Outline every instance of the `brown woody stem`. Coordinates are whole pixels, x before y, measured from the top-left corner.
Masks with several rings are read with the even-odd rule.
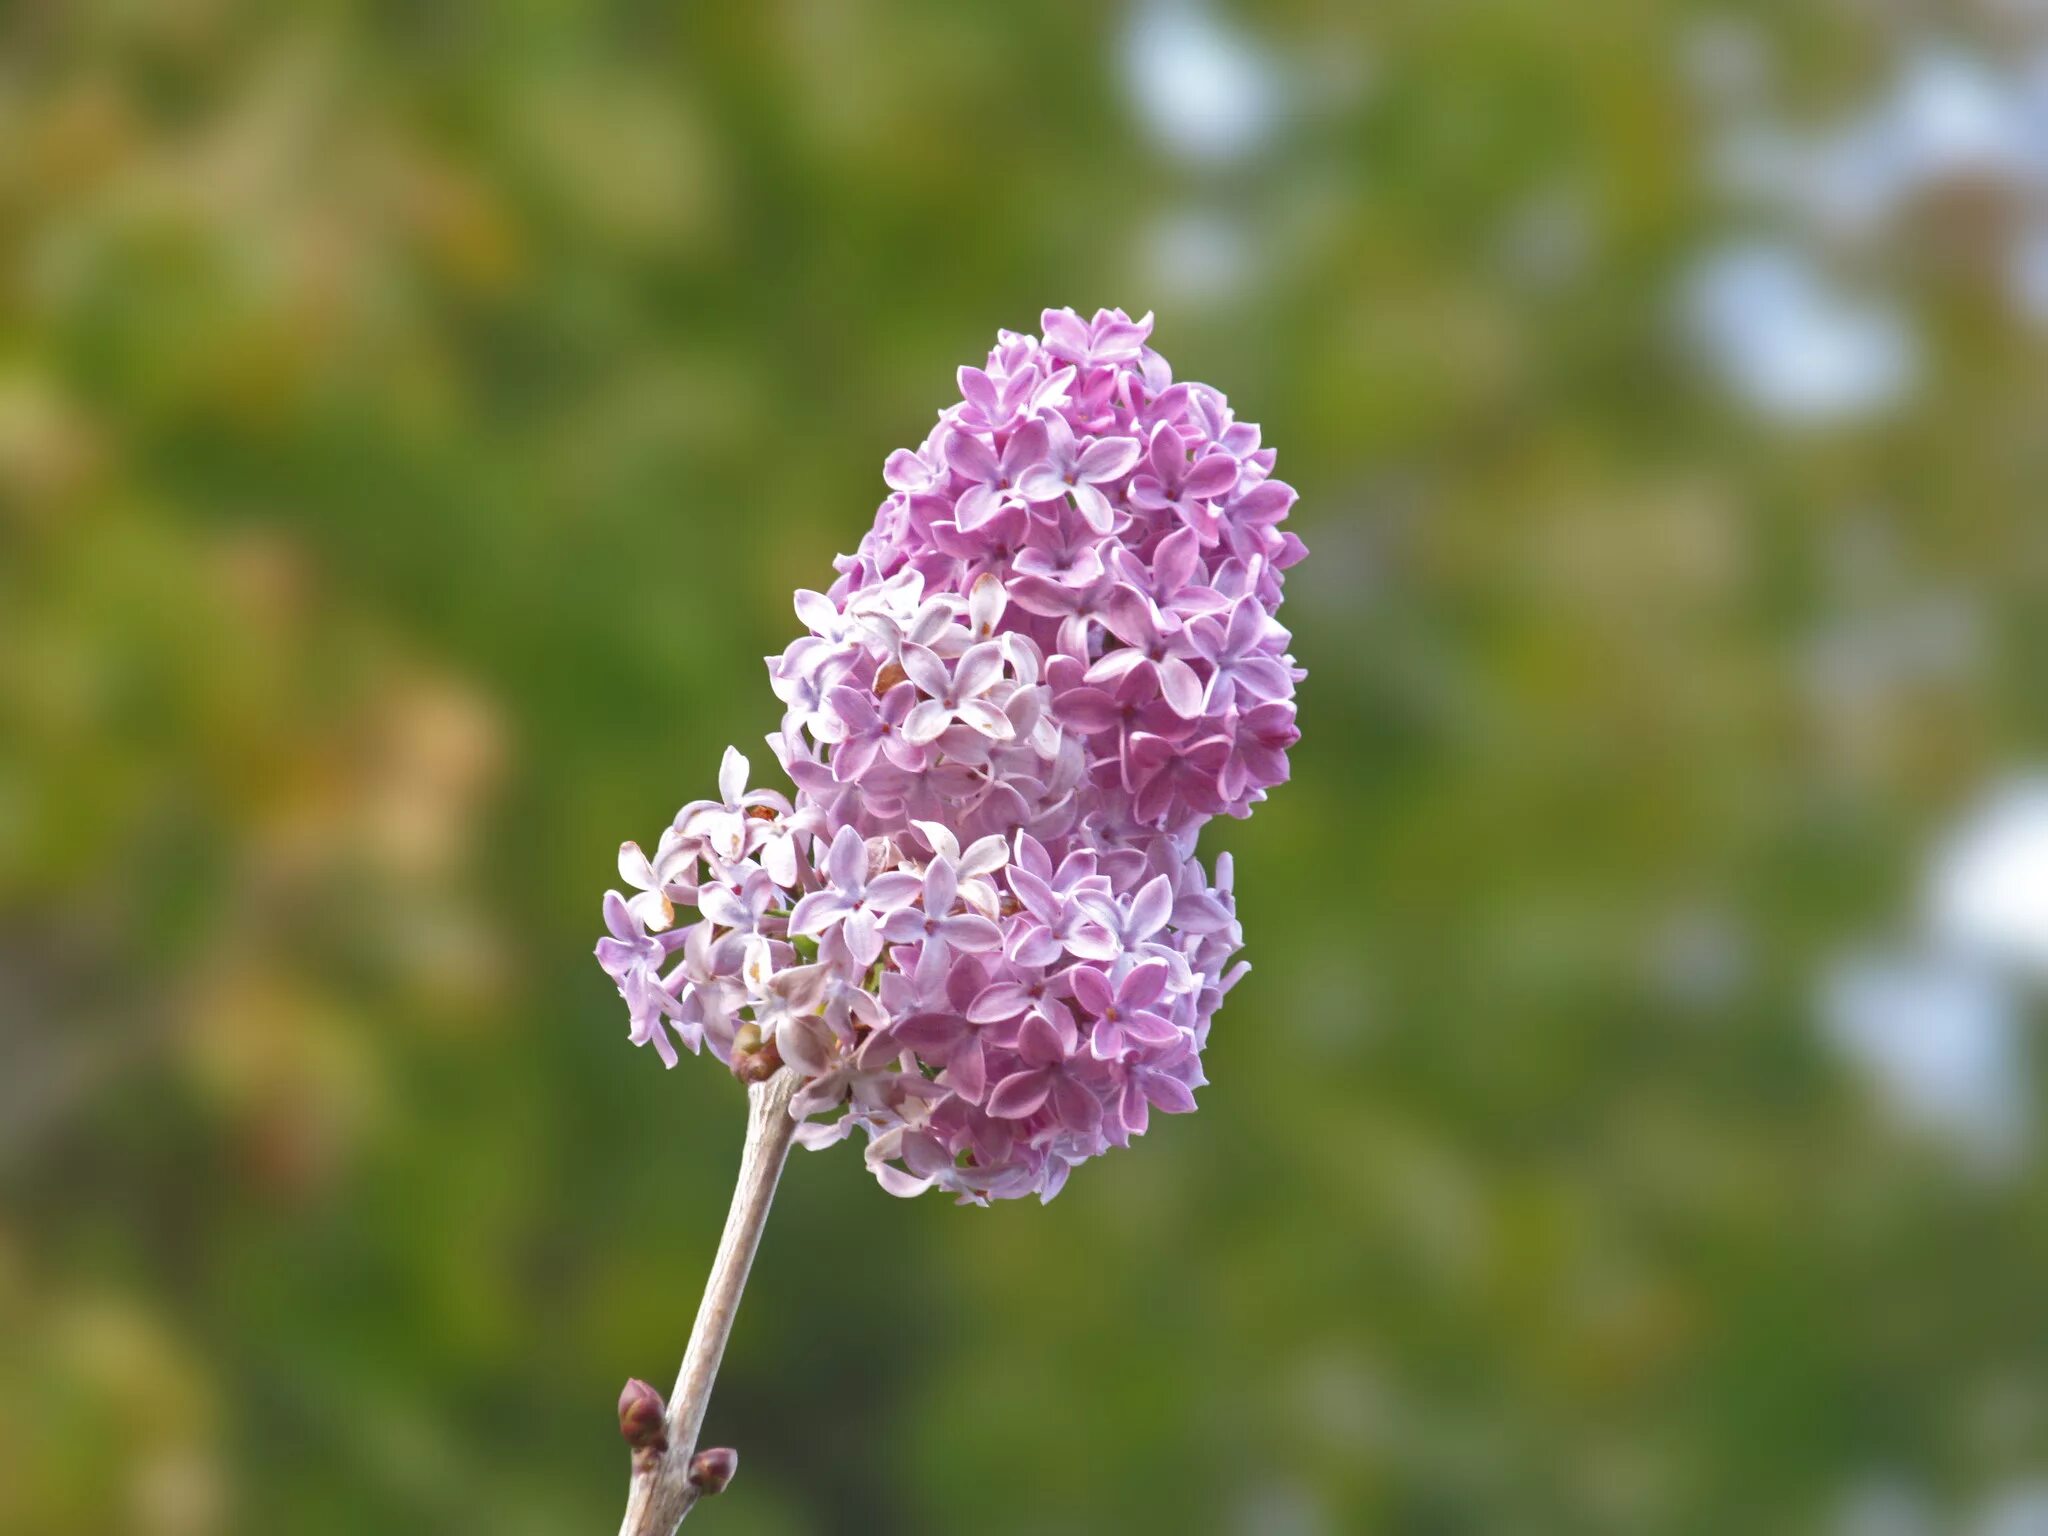
[[[795,1073],[786,1069],[748,1088],[749,1118],[739,1175],[727,1221],[666,1412],[666,1447],[636,1455],[620,1536],[671,1536],[706,1489],[691,1480],[691,1466],[714,1382],[795,1129],[788,1109],[800,1083]]]

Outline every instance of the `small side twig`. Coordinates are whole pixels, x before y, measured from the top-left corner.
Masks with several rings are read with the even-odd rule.
[[[795,1072],[785,1069],[749,1087],[749,1118],[741,1166],[730,1212],[674,1388],[665,1405],[646,1383],[630,1382],[620,1401],[621,1428],[634,1452],[628,1501],[619,1536],[671,1536],[699,1497],[722,1490],[738,1463],[735,1452],[723,1449],[696,1451],[710,1395],[795,1128],[788,1109],[800,1084]]]

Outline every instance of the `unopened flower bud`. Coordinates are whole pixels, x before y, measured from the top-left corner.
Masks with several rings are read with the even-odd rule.
[[[621,1434],[636,1452],[648,1450],[665,1450],[667,1446],[665,1404],[661,1394],[651,1385],[638,1379],[630,1379],[622,1391],[618,1405]]]
[[[744,1053],[740,1048],[736,1037],[732,1058],[732,1071],[739,1080],[750,1085],[765,1081],[783,1066],[783,1061],[774,1041],[761,1042],[756,1049]]]
[[[727,1488],[736,1472],[738,1459],[736,1450],[729,1448],[716,1448],[700,1452],[691,1459],[687,1478],[702,1496],[718,1495]]]

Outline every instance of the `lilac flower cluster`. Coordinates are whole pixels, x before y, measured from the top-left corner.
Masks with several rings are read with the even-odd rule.
[[[922,445],[886,460],[888,499],[828,593],[799,592],[795,611],[807,630],[768,666],[786,714],[769,741],[797,796],[751,787],[747,759],[728,748],[716,798],[686,805],[650,855],[626,843],[618,870],[633,894],[607,893],[598,957],[628,1003],[632,1039],[675,1063],[675,1042],[710,1050],[750,1082],[788,1065],[805,1079],[793,1109],[813,1147],[864,1132],[869,1166],[892,1194],[943,1188],[969,1201],[1058,1192],[1072,1166],[1144,1131],[1150,1111],[1192,1111],[1211,1019],[1243,970],[1227,854],[1206,872],[1194,849],[1201,825],[1218,812],[1241,817],[1288,773],[1298,670],[1277,617],[1284,571],[1307,552],[1281,525],[1296,494],[1271,475],[1275,455],[1212,387],[1176,381],[1148,341],[1152,317],[1046,311],[1042,338],[1003,331],[985,366],[959,369],[961,394]]]

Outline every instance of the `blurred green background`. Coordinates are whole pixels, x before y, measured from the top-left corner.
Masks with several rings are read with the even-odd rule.
[[[1927,861],[1985,795],[2027,773],[2048,738],[2048,382],[2024,280],[2038,184],[1987,157],[1938,159],[1859,233],[1790,194],[1738,197],[1717,169],[1762,121],[1853,122],[1936,43],[2014,92],[2041,36],[2022,5],[1680,4],[1667,0],[987,6],[806,0],[727,6],[22,1],[0,10],[0,1530],[11,1535],[610,1531],[626,1482],[612,1399],[628,1374],[670,1381],[723,1216],[743,1118],[741,1090],[707,1060],[662,1073],[589,956],[618,841],[653,834],[777,719],[761,662],[872,515],[886,451],[921,439],[961,364],[1050,304],[1156,309],[1159,348],[1265,426],[1310,548],[1284,611],[1309,677],[1293,783],[1204,842],[1236,849],[1252,973],[1218,1020],[1201,1110],[1084,1169],[1052,1206],[892,1201],[845,1148],[792,1163],[721,1380],[707,1432],[744,1461],[692,1530],[768,1533],[1624,1533],[2048,1531],[2048,1180],[2034,1151],[2029,959],[1924,930]],[[1735,307],[1734,332],[1687,341],[1688,273],[1752,234],[1865,286],[1884,310]],[[2048,901],[2048,865],[2022,836],[2003,890]]]

